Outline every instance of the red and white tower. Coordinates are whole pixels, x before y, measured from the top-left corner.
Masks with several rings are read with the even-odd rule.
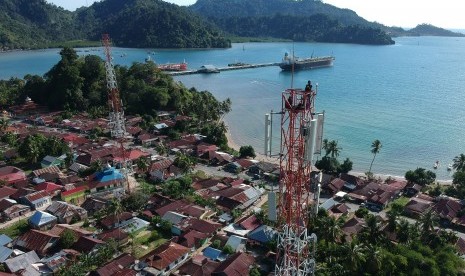
[[[282,93],[281,132],[280,171],[280,183],[278,201],[278,233],[277,259],[275,274],[282,276],[313,275],[315,270],[315,263],[314,258],[316,242],[316,235],[308,233],[307,227],[309,219],[315,212],[315,204],[318,200],[318,184],[312,187],[310,179],[317,129],[317,121],[314,117],[314,103],[316,92],[299,89],[289,89]]]
[[[120,95],[117,84],[114,68],[112,61],[111,42],[109,34],[102,34],[102,43],[104,47],[105,60],[106,78],[108,93],[109,119],[109,125],[111,136],[119,142],[121,153],[121,169],[127,183],[127,192],[130,192],[129,182],[128,178],[129,168],[127,161],[126,151],[124,147],[124,139],[126,135],[125,119],[122,101]]]
[[[108,34],[102,34],[102,43],[104,47],[105,60],[106,78],[107,85],[108,91],[108,103],[110,111],[109,116],[109,125],[112,137],[116,139],[120,139],[125,137],[126,133],[124,111],[117,84],[116,77],[112,61],[111,44],[110,38]]]

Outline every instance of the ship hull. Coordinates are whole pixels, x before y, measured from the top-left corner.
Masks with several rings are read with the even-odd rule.
[[[310,58],[308,59],[295,61],[294,63],[290,62],[283,62],[279,64],[280,68],[285,71],[298,70],[312,69],[315,68],[332,66],[333,65],[334,57],[326,57],[322,58]]]

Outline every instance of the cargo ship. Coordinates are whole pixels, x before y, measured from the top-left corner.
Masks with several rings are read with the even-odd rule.
[[[335,59],[335,56],[312,57],[303,59],[295,56],[290,56],[286,52],[284,57],[279,65],[281,69],[287,71],[296,70],[309,69],[323,67],[332,66]]]
[[[183,63],[173,63],[161,64],[157,65],[157,69],[158,68],[163,71],[186,71],[187,69],[187,63],[185,62],[181,62]]]

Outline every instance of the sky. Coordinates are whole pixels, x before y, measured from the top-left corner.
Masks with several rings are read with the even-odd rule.
[[[375,21],[388,26],[397,26],[405,28],[411,28],[423,23],[428,23],[438,27],[450,29],[465,29],[465,20],[463,20],[463,0],[443,0],[439,1],[433,0],[321,0],[325,3],[333,5],[337,7],[350,9],[356,12],[360,16],[370,21]],[[79,7],[89,5],[97,0],[47,0],[47,2],[53,3],[66,9],[70,10],[74,10]],[[197,0],[166,0],[164,1],[182,5],[189,5],[194,4]]]

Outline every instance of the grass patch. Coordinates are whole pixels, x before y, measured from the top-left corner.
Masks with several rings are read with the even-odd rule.
[[[136,250],[134,258],[138,259],[147,254],[151,251],[155,249],[166,242],[168,240],[164,238],[160,238],[160,239],[153,241],[146,245],[147,247],[147,249],[143,249],[139,247],[138,250]]]
[[[23,219],[16,222],[12,225],[6,228],[0,229],[0,234],[4,234],[8,236],[13,239],[28,231],[30,228],[28,224],[27,219]]]
[[[408,197],[402,196],[398,198],[391,203],[391,205],[395,203],[396,204],[398,204],[404,207],[410,200],[410,198]]]

